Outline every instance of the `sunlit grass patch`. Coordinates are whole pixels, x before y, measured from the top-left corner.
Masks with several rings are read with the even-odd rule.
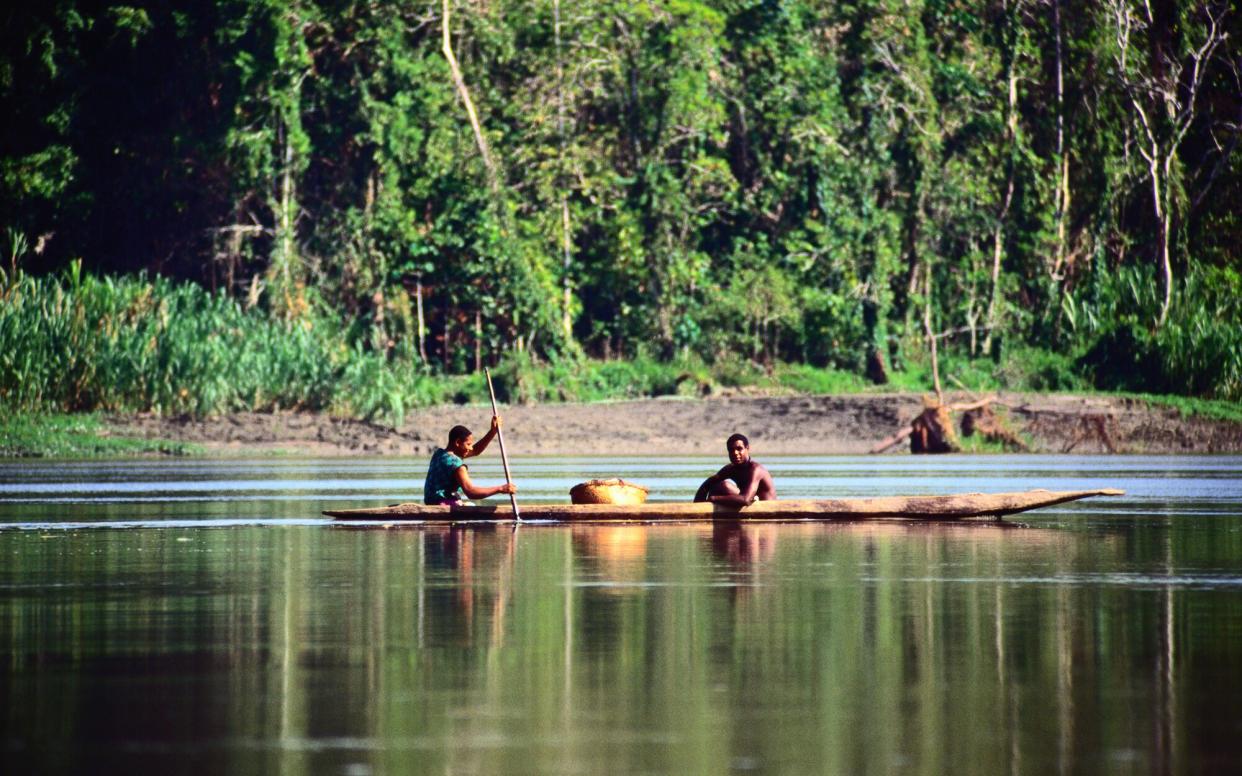
[[[140,439],[112,436],[97,414],[22,413],[16,414],[0,413],[0,457],[82,458],[157,454],[161,455],[180,456],[202,454],[202,448],[196,445],[160,439]]]
[[[1168,407],[1178,410],[1182,417],[1195,417],[1236,422],[1242,422],[1242,403],[1227,401],[1168,395],[1136,394],[1121,394],[1121,396],[1143,402],[1149,405]]]

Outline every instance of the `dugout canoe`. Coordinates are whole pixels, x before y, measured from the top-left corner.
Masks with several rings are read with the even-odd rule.
[[[707,503],[657,502],[634,505],[596,504],[520,504],[522,521],[585,522],[694,522],[719,520],[772,521],[819,521],[881,519],[954,520],[976,518],[995,518],[1090,497],[1123,495],[1125,491],[1114,489],[1055,491],[1041,490],[985,494],[979,493],[834,499],[758,501],[745,508],[733,508]],[[459,523],[470,522],[508,522],[514,520],[510,504],[490,504],[442,506],[405,503],[385,507],[324,511],[325,515],[341,520],[392,522]]]

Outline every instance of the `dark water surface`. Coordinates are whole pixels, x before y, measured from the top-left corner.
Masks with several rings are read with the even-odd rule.
[[[739,773],[1235,773],[1242,762],[1242,457],[896,457],[794,457],[766,459],[784,497],[1122,487],[1126,498],[1080,502],[1012,518],[1019,526],[896,523],[630,526],[346,527],[319,518],[320,510],[416,499],[424,470],[423,460],[252,460],[0,464],[0,773],[83,773],[135,769],[164,773],[710,774]],[[596,476],[624,476],[651,486],[653,500],[681,499],[724,460],[620,457],[607,459],[520,458],[513,466],[526,501],[563,501],[571,484]],[[499,464],[488,455],[471,468],[476,481],[499,480]]]

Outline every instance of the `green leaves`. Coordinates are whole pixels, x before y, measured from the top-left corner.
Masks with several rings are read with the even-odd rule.
[[[92,6],[70,0],[13,11],[0,60],[0,107],[11,119],[0,132],[0,222],[28,238],[22,266],[46,274],[81,256],[83,275],[150,268],[200,282],[289,327],[340,328],[349,355],[323,355],[327,373],[272,350],[251,366],[271,384],[288,379],[302,402],[330,402],[332,379],[360,385],[392,366],[462,373],[518,352],[538,362],[585,354],[791,361],[858,369],[872,349],[913,363],[923,359],[922,303],[926,300],[949,355],[979,353],[989,333],[1013,346],[1089,348],[1155,309],[1112,281],[1153,262],[1163,229],[1175,279],[1169,333],[1157,335],[1134,323],[1131,339],[1161,355],[1161,374],[1210,373],[1193,390],[1229,392],[1231,347],[1193,304],[1212,296],[1197,278],[1234,259],[1242,170],[1230,127],[1237,81],[1224,59],[1205,60],[1192,106],[1185,67],[1172,101],[1200,109],[1168,116],[1166,97],[1133,89],[1150,77],[1179,78],[1156,60],[1187,64],[1214,21],[1204,3],[1182,4],[1170,19],[1149,18],[1120,49],[1112,15],[1102,6],[1013,0],[970,4],[956,0],[548,2],[519,0],[453,5],[452,38],[500,177],[494,192],[440,46],[440,6],[383,0],[229,0]],[[243,398],[219,387],[182,401],[167,376],[217,364],[164,346],[117,345],[131,364],[166,376],[141,387],[162,406],[273,405],[288,400],[253,384]],[[1136,96],[1158,131],[1161,219],[1155,219]],[[409,402],[378,386],[359,412],[398,414]],[[323,308],[346,317],[342,326],[322,324]]]

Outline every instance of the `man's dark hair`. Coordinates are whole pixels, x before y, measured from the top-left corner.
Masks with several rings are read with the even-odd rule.
[[[726,448],[730,450],[734,442],[740,440],[743,444],[745,448],[749,449],[749,442],[746,436],[740,433],[736,433],[731,435],[726,442]]]
[[[462,425],[456,425],[450,430],[448,438],[448,444],[451,445],[472,435],[472,432],[466,427]]]

